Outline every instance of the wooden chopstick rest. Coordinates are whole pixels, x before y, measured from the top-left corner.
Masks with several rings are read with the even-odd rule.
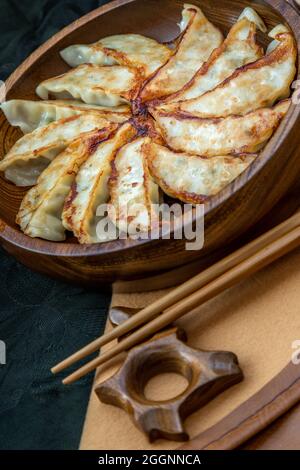
[[[111,308],[109,311],[109,320],[111,324],[113,327],[117,327],[121,325],[127,321],[140,310],[136,309],[135,309],[119,307],[117,308]],[[126,334],[122,335],[118,338],[118,342],[120,342],[134,332],[137,331],[137,327]],[[142,341],[144,342],[147,341],[147,338]],[[149,340],[152,336],[154,335],[150,335]],[[172,325],[168,328],[169,329]]]
[[[109,312],[109,319],[111,324],[115,327],[120,325],[126,321],[139,310],[137,309],[133,309],[120,307],[116,308],[111,308]]]
[[[186,336],[184,330],[174,328],[157,335],[147,342],[132,349],[129,353],[124,363],[115,375],[96,387],[95,391],[101,402],[119,407],[126,411],[132,418],[137,427],[146,434],[151,442],[161,438],[177,441],[185,441],[190,438],[184,429],[183,422],[188,416],[211,400],[217,395],[243,379],[243,373],[239,366],[235,353],[222,351],[205,351],[191,348],[185,344]],[[149,380],[155,376],[167,372],[176,373],[185,377],[190,385],[177,397],[162,401],[156,401],[146,398],[144,391]]]

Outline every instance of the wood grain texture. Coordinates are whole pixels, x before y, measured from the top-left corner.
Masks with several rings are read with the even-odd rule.
[[[185,240],[163,240],[141,241],[124,240],[89,246],[80,246],[72,238],[61,244],[30,238],[21,233],[14,221],[24,191],[0,178],[0,241],[5,249],[26,265],[41,272],[70,281],[89,284],[108,283],[118,279],[133,279],[167,271],[178,266],[209,257],[211,253],[239,237],[264,216],[280,199],[299,177],[300,169],[299,149],[300,137],[297,128],[300,111],[300,106],[293,106],[288,115],[259,158],[244,174],[207,203],[205,221],[205,245],[202,251],[185,251]],[[172,40],[178,33],[178,24],[184,0],[117,0],[90,13],[61,31],[32,54],[6,81],[7,98],[37,99],[34,92],[36,86],[43,80],[64,72],[68,69],[58,54],[61,49],[75,43],[88,43],[111,34],[132,32],[148,35],[162,41]],[[226,34],[245,6],[253,6],[263,17],[269,29],[279,22],[287,22],[295,34],[299,48],[300,41],[299,14],[284,0],[222,0],[218,2],[211,0],[192,0],[194,4],[200,6],[208,17]],[[1,113],[0,120],[0,141],[1,157],[9,149],[19,136],[19,131],[11,128]]]
[[[281,433],[280,424],[277,428],[278,418],[283,416],[283,422],[286,413],[299,403],[300,397],[300,386],[299,367],[295,367],[295,365],[290,361],[285,368],[261,389],[232,412],[210,428],[201,433],[191,441],[183,445],[180,450],[231,450],[239,448],[252,450],[256,449],[269,450],[283,450],[292,449],[299,450],[299,435],[292,435],[294,430],[293,425]],[[259,432],[266,430],[260,438]],[[254,442],[249,439],[257,436]],[[274,435],[271,434],[270,430],[275,430]],[[297,422],[297,431],[299,428],[299,422]],[[272,424],[271,429],[267,427]],[[264,447],[264,440],[266,444]]]
[[[299,433],[300,411],[300,402],[288,412],[278,419],[264,430],[255,435],[251,440],[241,447],[241,450],[300,450],[300,437]]]
[[[161,438],[178,441],[185,441],[190,438],[184,429],[183,421],[191,414],[219,394],[243,379],[243,374],[238,364],[238,359],[234,353],[223,351],[204,351],[188,347],[184,342],[186,340],[184,331],[175,328],[164,332],[157,335],[149,341],[138,346],[130,351],[124,363],[115,375],[96,387],[95,392],[103,403],[110,404],[123,409],[132,417],[135,423],[148,437],[151,442]],[[173,373],[181,375],[187,379],[188,385],[186,389],[176,397],[166,400],[156,401],[145,396],[145,388],[150,379],[162,373]]]

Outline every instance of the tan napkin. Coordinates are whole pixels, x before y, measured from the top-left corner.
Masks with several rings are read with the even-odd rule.
[[[190,345],[204,349],[231,350],[237,354],[245,376],[244,381],[225,392],[187,419],[186,426],[191,438],[218,422],[259,390],[289,363],[293,352],[292,343],[300,337],[300,250],[297,250],[255,275],[193,311],[178,322],[187,331]],[[173,449],[179,447],[178,443],[162,441],[150,445],[146,438],[134,425],[126,413],[112,406],[102,404],[92,391],[82,437],[81,449],[106,449],[110,450],[133,449]],[[113,294],[112,306],[141,307],[162,295],[162,292],[148,292],[144,294]],[[99,369],[96,375],[96,383],[111,375],[119,364]],[[177,378],[162,378],[160,383],[158,377],[155,383],[160,385],[165,393],[166,386],[172,391],[177,385]]]

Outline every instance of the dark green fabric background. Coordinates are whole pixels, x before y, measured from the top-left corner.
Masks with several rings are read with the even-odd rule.
[[[61,377],[53,377],[50,372],[50,367],[74,351],[99,335],[103,331],[110,295],[99,290],[89,290],[65,284],[34,273],[19,264],[0,248],[0,340],[5,341],[7,349],[7,365],[0,365],[0,449],[74,449],[78,447],[92,380],[91,375],[68,387],[61,385]],[[26,56],[58,30],[89,11],[109,1],[79,0],[0,0],[0,79],[4,80]]]

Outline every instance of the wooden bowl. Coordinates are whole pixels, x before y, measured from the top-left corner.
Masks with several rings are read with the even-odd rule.
[[[54,243],[28,237],[23,234],[14,222],[24,191],[0,177],[0,241],[5,249],[23,263],[35,270],[67,280],[90,284],[113,281],[117,279],[132,279],[159,273],[204,257],[238,237],[256,223],[271,209],[296,181],[300,171],[300,136],[297,124],[300,113],[300,106],[293,106],[262,154],[249,169],[221,192],[210,200],[206,207],[205,226],[205,245],[202,251],[186,251],[186,240],[153,240],[143,241],[123,240],[88,246],[80,245],[70,239],[63,243]],[[68,68],[59,55],[60,50],[73,43],[90,43],[104,36],[120,33],[139,33],[153,37],[160,41],[167,41],[176,37],[184,0],[116,0],[90,13],[59,32],[36,51],[6,81],[7,98],[36,99],[35,88],[42,80],[65,72]],[[195,5],[199,5],[210,20],[227,33],[245,6],[252,6],[264,19],[269,29],[281,22],[287,23],[293,31],[299,45],[300,39],[299,16],[295,9],[284,0],[191,0]],[[2,114],[0,120],[0,150],[2,157],[20,136],[20,131],[11,127]],[[267,40],[261,36],[262,43]]]

